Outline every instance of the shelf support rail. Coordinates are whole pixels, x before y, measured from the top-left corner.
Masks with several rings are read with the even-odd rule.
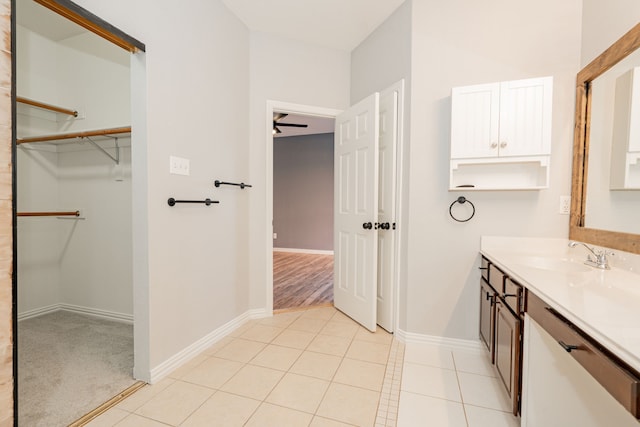
[[[80,217],[80,211],[54,211],[52,212],[18,212],[15,214],[19,217],[49,217],[54,216],[58,217],[63,216],[67,216]]]

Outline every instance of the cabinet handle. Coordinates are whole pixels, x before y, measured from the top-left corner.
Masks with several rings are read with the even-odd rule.
[[[494,143],[491,143],[490,147],[493,148],[497,148],[498,144],[496,142],[492,142]]]
[[[505,299],[509,297],[516,297],[519,295],[515,294],[506,294],[506,293],[502,295],[502,298]]]
[[[500,143],[500,148],[505,148],[507,146],[507,142],[505,141],[504,141]]]
[[[486,300],[490,300],[491,298],[490,293],[488,292],[486,292]]]
[[[578,348],[578,346],[574,345],[569,345],[565,343],[562,341],[558,341],[558,342],[563,349],[567,352],[569,353],[573,350],[577,350]]]

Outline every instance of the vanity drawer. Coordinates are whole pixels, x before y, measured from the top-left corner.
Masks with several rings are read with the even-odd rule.
[[[503,291],[504,287],[504,282],[505,274],[498,268],[494,264],[489,264],[489,283],[499,294]]]
[[[483,255],[481,258],[481,264],[480,269],[482,277],[488,282],[489,278],[489,268],[490,262]]]
[[[519,316],[523,313],[524,309],[523,305],[523,287],[519,284],[507,276],[504,281],[504,291],[502,295],[503,300],[516,315]]]
[[[594,378],[626,409],[637,418],[640,418],[640,375],[606,350],[594,340],[557,312],[533,293],[527,292],[527,313],[541,326]]]

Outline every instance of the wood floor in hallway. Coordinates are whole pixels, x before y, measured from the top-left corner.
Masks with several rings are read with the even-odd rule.
[[[311,254],[274,251],[273,255],[274,263],[273,279],[274,285],[274,310],[278,310],[330,304],[333,300],[333,255]]]

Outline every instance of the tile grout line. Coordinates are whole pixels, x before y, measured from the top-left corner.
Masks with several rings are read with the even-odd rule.
[[[354,341],[357,334],[356,332],[350,339],[349,345],[342,356],[338,367],[330,379],[326,380],[328,385],[316,409],[311,413],[304,411],[299,411],[310,414],[312,418],[319,417],[335,421],[339,421],[318,414],[318,411],[324,399],[329,391],[331,384],[334,384],[334,380],[340,367],[346,358],[346,354]],[[283,376],[273,388],[261,402],[260,404],[247,420],[245,425],[248,423],[258,410],[261,405],[265,403],[272,404],[266,401],[268,397],[287,374],[290,373],[295,375],[308,376],[291,372],[292,367],[295,365],[295,361],[285,372]],[[313,341],[313,338],[301,351],[300,355],[296,359],[296,361],[300,359],[305,352],[311,353],[324,354],[324,353],[316,352],[308,349]],[[314,339],[321,334],[323,327],[317,332],[303,331],[302,332],[314,333]],[[300,331],[296,329],[289,329],[291,325],[296,322],[294,321],[284,328],[282,332],[287,330]],[[283,405],[273,404],[273,405],[288,409],[293,409]],[[325,321],[325,325],[331,321],[332,317],[328,319],[321,319]],[[266,345],[270,345],[275,339],[273,339]],[[296,320],[302,318],[302,316],[298,316]],[[311,376],[309,378],[317,378]]]
[[[464,399],[461,388],[458,371],[455,359],[451,350],[451,357],[453,362],[455,374],[456,374],[456,381],[458,385],[458,389],[460,394],[460,398],[464,415],[467,426],[469,426],[469,423],[465,404]]]
[[[402,370],[402,364],[404,361],[404,345],[394,338],[391,344],[384,377],[375,423],[375,427],[395,427],[397,423],[398,410],[399,404],[400,386],[399,381],[401,380]],[[393,385],[398,380],[398,385],[397,390]],[[398,365],[401,370],[397,375]],[[398,364],[400,358],[400,366]]]

